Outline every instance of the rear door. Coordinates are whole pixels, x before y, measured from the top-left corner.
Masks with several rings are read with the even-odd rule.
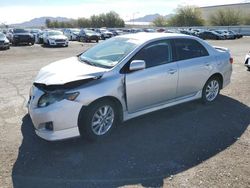
[[[212,68],[211,64],[213,60],[210,58],[212,58],[209,54],[205,47],[195,39],[175,39],[174,42],[175,55],[175,59],[178,65],[179,69],[179,78],[177,92],[177,97],[181,97],[195,94],[203,88],[204,84],[208,78],[209,75]]]
[[[147,45],[130,60],[144,60],[146,63],[146,69],[133,72],[128,72],[125,77],[126,77],[126,90],[127,104],[129,113],[131,113],[155,106],[175,98],[176,94],[178,75],[178,69],[177,64],[173,62],[172,55],[172,48],[169,40],[164,40],[151,43]]]

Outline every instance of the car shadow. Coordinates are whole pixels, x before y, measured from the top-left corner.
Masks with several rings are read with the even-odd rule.
[[[13,168],[12,175],[13,184],[14,188],[23,187],[114,187],[129,185],[140,184],[147,187],[159,187],[163,185],[163,180],[166,178],[184,171],[199,164],[205,160],[209,159],[230,146],[243,134],[250,122],[250,111],[249,107],[234,99],[221,95],[216,102],[210,105],[202,105],[199,101],[195,101],[169,108],[136,118],[122,124],[113,134],[99,142],[87,142],[79,138],[55,142],[48,142],[43,140],[36,136],[29,115],[24,115],[21,128],[23,139],[18,156]]]
[[[61,46],[63,45],[54,46],[42,44],[41,45],[40,43],[41,47],[46,48],[65,48],[69,46]]]

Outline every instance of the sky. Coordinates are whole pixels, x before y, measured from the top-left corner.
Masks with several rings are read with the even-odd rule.
[[[74,18],[85,17],[87,18],[94,14],[106,13],[112,10],[118,13],[125,21],[130,20],[134,18],[141,17],[148,14],[153,14],[158,13],[162,15],[166,15],[175,12],[176,8],[181,5],[210,6],[214,5],[229,4],[244,2],[244,0],[207,0],[205,1],[197,0],[134,0],[0,0],[0,24],[3,23],[8,24],[19,23],[30,20],[34,18],[46,16],[59,17],[57,16],[63,17]]]

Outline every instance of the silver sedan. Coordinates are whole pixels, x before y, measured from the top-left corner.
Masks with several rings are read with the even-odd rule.
[[[157,110],[193,100],[200,99],[205,103],[210,103],[215,101],[221,89],[229,84],[232,71],[232,59],[228,50],[221,47],[213,47],[204,41],[195,37],[179,34],[157,33],[139,33],[115,37],[97,45],[76,57],[73,57],[53,63],[41,69],[34,82],[30,92],[30,99],[28,103],[29,113],[33,122],[37,135],[47,140],[59,140],[79,136],[93,140],[99,139],[111,133],[115,126],[120,122]]]

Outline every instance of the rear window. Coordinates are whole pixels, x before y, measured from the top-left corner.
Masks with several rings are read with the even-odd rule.
[[[175,49],[176,53],[176,57],[175,57],[177,61],[180,60],[190,59],[200,57],[208,56],[209,54],[205,47],[197,41],[193,39],[175,39],[174,42]]]

